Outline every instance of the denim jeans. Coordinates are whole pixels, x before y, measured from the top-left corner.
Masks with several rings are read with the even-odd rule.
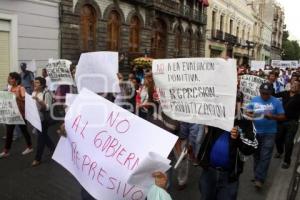
[[[192,146],[193,151],[195,155],[196,158],[200,149],[202,138],[203,140],[204,132],[204,127],[203,125],[191,123],[181,122],[180,125],[180,129],[179,138],[188,140],[190,145]]]
[[[199,187],[201,195],[201,200],[236,200],[237,198],[238,191],[239,181],[230,182],[229,179],[229,172],[223,171],[219,171],[215,169],[211,168],[207,168],[209,169],[204,169],[200,178]]]
[[[267,176],[268,169],[271,161],[273,149],[274,148],[275,138],[276,134],[271,134],[265,135],[261,134],[257,134],[256,137],[258,141],[258,147],[253,156],[254,156],[254,170],[255,180],[262,181],[260,182],[264,182]]]
[[[298,128],[298,121],[296,120],[292,120],[278,124],[278,133],[276,136],[276,142],[277,152],[281,154],[282,154],[285,152],[284,158],[284,162],[290,164],[291,160],[291,157],[293,149],[294,142],[294,138],[297,132]]]
[[[55,149],[55,146],[48,134],[48,123],[47,121],[43,121],[42,124],[42,132],[38,132],[37,143],[37,149],[36,153],[35,160],[40,161],[42,161],[41,160],[45,146],[47,146],[49,148],[51,153],[53,153]]]

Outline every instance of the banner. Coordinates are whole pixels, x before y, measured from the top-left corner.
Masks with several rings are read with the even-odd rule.
[[[93,52],[89,53],[85,53],[81,54],[77,67],[75,77],[76,82],[78,90],[79,91],[84,88],[86,88],[96,93],[109,93],[111,92],[116,93],[120,92],[119,83],[119,79],[118,81],[117,74],[119,69],[118,56],[118,52]]]
[[[256,76],[250,75],[243,75],[242,77],[241,75],[240,86],[240,90],[243,94],[244,98],[244,104],[246,104],[250,102],[253,97],[258,96],[260,95],[259,90],[259,88],[261,84],[266,82],[266,80],[262,78]]]
[[[158,89],[161,105],[164,113],[173,119],[186,122],[202,124],[221,128],[228,131],[232,129],[234,120],[236,95],[237,89],[237,73],[235,60],[231,59],[227,61],[220,58],[183,58],[179,59],[163,59],[153,60],[152,68],[155,84]]]
[[[258,61],[252,60],[251,63],[251,71],[259,71],[260,69],[264,70],[266,62],[264,61]]]
[[[49,59],[49,61],[47,65],[46,66],[47,73],[51,80],[51,84],[56,85],[73,85],[74,83],[72,76],[70,72],[70,68],[71,62],[67,60],[57,60]]]
[[[282,69],[291,68],[297,68],[298,66],[298,61],[296,60],[289,61],[287,60],[272,60],[272,64],[270,64],[274,67]]]
[[[39,112],[37,107],[36,102],[32,97],[32,96],[26,93],[25,94],[25,117],[27,121],[29,121],[31,125],[41,132],[42,132],[41,118],[40,117]]]
[[[4,91],[0,91],[0,123],[7,124],[25,124],[23,118],[20,113],[16,102],[16,98],[14,94],[10,92]]]
[[[148,155],[151,151],[165,158],[167,157],[175,144],[177,140],[176,136],[144,120],[122,108],[86,89],[83,89],[71,105],[65,117],[65,126],[67,133],[67,138],[61,137],[54,154],[52,158],[72,173],[85,189],[96,199],[127,200],[135,199],[140,200],[145,199],[146,196],[145,189],[127,183],[129,177]]]

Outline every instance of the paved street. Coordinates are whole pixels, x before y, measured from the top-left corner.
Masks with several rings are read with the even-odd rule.
[[[24,156],[20,155],[24,147],[24,142],[22,137],[13,143],[13,147],[9,158],[0,160],[0,186],[1,190],[0,195],[0,200],[80,200],[80,186],[76,180],[63,168],[48,156],[45,156],[42,165],[32,169],[31,164],[34,154]],[[241,176],[240,183],[239,200],[254,200],[276,199],[280,200],[285,199],[291,176],[293,167],[288,170],[284,170],[280,168],[280,160],[273,159],[272,162],[269,173],[269,177],[264,189],[260,192],[256,191],[251,182],[252,174],[252,161],[251,159],[247,161],[244,174]],[[172,181],[173,186],[171,192],[174,200],[196,200],[200,198],[200,194],[198,190],[198,181],[201,171],[199,167],[192,167],[188,187],[182,191],[177,191],[175,180]],[[58,138],[54,131],[55,127],[52,127],[50,131],[53,139],[57,142]],[[3,128],[1,128],[0,135],[3,136]],[[1,139],[1,148],[5,141]],[[32,136],[35,142],[36,137]],[[294,150],[298,151],[298,147]]]

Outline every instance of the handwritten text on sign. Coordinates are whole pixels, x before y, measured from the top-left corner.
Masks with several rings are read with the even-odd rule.
[[[164,112],[170,117],[177,120],[193,123],[197,123],[209,125],[221,128],[229,131],[233,126],[236,92],[237,79],[236,70],[236,65],[234,60],[225,61],[224,59],[198,58],[183,58],[181,59],[166,59],[154,60],[152,67],[155,83],[159,89],[160,101]]]
[[[266,82],[266,80],[262,78],[256,76],[250,75],[243,75],[242,77],[241,75],[240,86],[240,90],[243,94],[244,98],[244,103],[246,103],[250,102],[252,98],[259,95],[259,88],[261,84]]]
[[[127,184],[128,178],[139,165],[140,162],[152,151],[159,153],[162,157],[167,157],[178,138],[144,120],[143,120],[97,95],[85,89],[83,89],[72,104],[65,118],[65,126],[67,131],[68,137],[60,140],[53,158],[73,174],[87,191],[93,196],[98,199],[113,199],[117,200],[130,199],[145,199],[146,195],[143,188]]]
[[[73,79],[70,72],[70,66],[71,62],[67,60],[50,60],[46,66],[47,73],[50,78],[52,83],[60,84],[73,85]]]
[[[16,102],[16,98],[14,94],[10,92],[4,91],[0,91],[0,123],[7,124],[25,124],[22,117],[20,113]]]

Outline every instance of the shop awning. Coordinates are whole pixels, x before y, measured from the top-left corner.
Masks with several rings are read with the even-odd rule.
[[[212,45],[208,46],[210,47],[210,49],[214,50],[221,51],[225,50],[225,48],[220,46]]]

